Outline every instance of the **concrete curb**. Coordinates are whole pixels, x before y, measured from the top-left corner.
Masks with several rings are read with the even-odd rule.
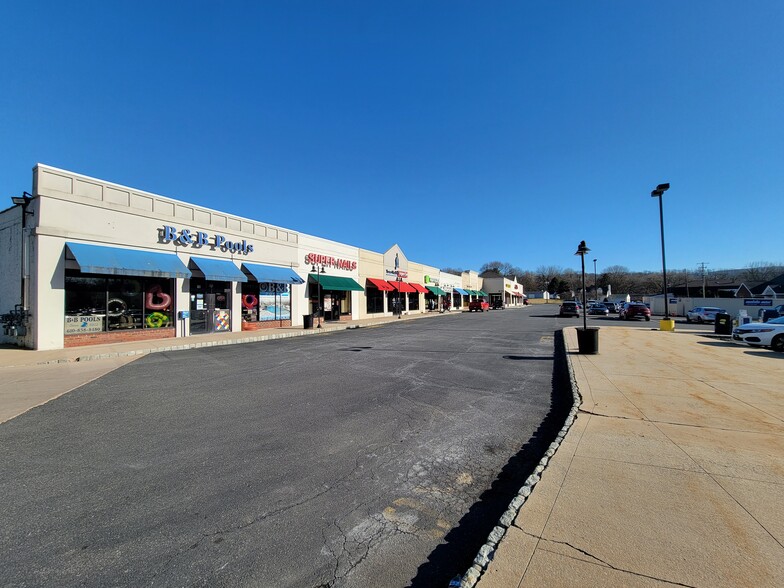
[[[361,323],[363,324],[349,323],[342,325],[331,325],[318,329],[305,329],[256,335],[252,335],[231,339],[204,341],[194,341],[164,346],[96,353],[90,353],[90,347],[81,348],[77,353],[82,352],[86,354],[72,357],[61,357],[23,363],[3,365],[2,368],[14,368],[39,365],[61,364],[90,361],[132,356],[142,356],[153,353],[188,350],[189,349],[233,345],[291,338],[295,337],[324,335],[328,333],[393,324],[400,322],[387,319]],[[403,320],[414,320],[447,316],[459,316],[460,313],[445,313],[413,315],[404,318]]]
[[[524,484],[499,520],[498,525],[493,528],[485,544],[481,546],[472,566],[462,576],[460,588],[474,588],[494,556],[496,547],[513,523],[545,471],[550,460],[554,456],[577,417],[582,400],[570,356],[566,338],[564,335],[564,353],[572,392],[573,404],[561,429],[540,460],[533,473],[526,480]]]

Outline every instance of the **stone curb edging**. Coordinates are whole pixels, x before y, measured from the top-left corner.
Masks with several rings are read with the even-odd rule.
[[[489,535],[485,544],[481,546],[472,566],[462,576],[460,588],[474,588],[494,556],[496,548],[508,529],[512,525],[535,486],[539,481],[550,460],[557,450],[576,419],[582,400],[577,383],[565,336],[564,337],[564,350],[573,399],[573,404],[563,425],[555,439],[550,445],[535,468],[534,473],[529,476],[520,490]]]

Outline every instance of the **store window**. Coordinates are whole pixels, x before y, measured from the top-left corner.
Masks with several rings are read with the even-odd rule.
[[[172,280],[163,278],[157,279],[125,277],[109,277],[86,275],[68,272],[65,277],[65,335],[72,335],[133,329],[155,329],[173,326],[174,309]]]
[[[419,293],[408,293],[408,309],[412,311],[415,310],[419,310],[419,297],[420,299]]]
[[[405,302],[404,298],[405,294],[402,294],[398,292],[387,292],[388,310],[394,314],[399,314],[405,310]]]
[[[242,283],[242,317],[244,322],[255,322],[291,320],[291,305],[290,288],[288,284],[280,283]]]
[[[384,313],[384,292],[374,287],[366,287],[367,314]]]

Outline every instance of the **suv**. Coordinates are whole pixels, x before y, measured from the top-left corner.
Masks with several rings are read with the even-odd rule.
[[[630,320],[634,318],[643,318],[647,321],[651,321],[651,311],[648,306],[641,302],[628,302],[623,304],[623,305],[619,312],[619,319],[624,320]]]
[[[559,312],[559,317],[566,317],[570,316],[575,317],[580,317],[580,306],[576,302],[570,301],[565,301],[560,305]]]
[[[473,300],[475,301],[470,301],[468,306],[469,312],[477,311],[482,312],[489,309],[489,303],[484,300]]]

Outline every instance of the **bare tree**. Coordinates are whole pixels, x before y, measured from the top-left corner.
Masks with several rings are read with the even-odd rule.
[[[606,268],[598,279],[603,288],[611,287],[614,294],[627,294],[632,292],[634,281],[628,268],[620,265],[614,265]]]
[[[533,272],[527,271],[519,271],[519,273],[516,273],[517,280],[523,285],[524,290],[528,292],[537,291],[541,290],[541,282],[538,282],[536,276]]]
[[[462,274],[464,270],[457,268],[451,268],[447,267],[445,268],[441,268],[440,272],[441,271],[447,273],[456,275],[460,275]]]
[[[557,266],[539,266],[535,271],[535,277],[537,282],[537,286],[536,290],[542,289],[543,290],[547,290],[550,283],[555,279],[557,280],[562,275],[562,269]]]
[[[768,262],[759,261],[750,263],[742,275],[743,279],[746,281],[753,282],[757,281],[762,282],[768,281],[781,274],[783,270],[782,266],[781,266]]]

